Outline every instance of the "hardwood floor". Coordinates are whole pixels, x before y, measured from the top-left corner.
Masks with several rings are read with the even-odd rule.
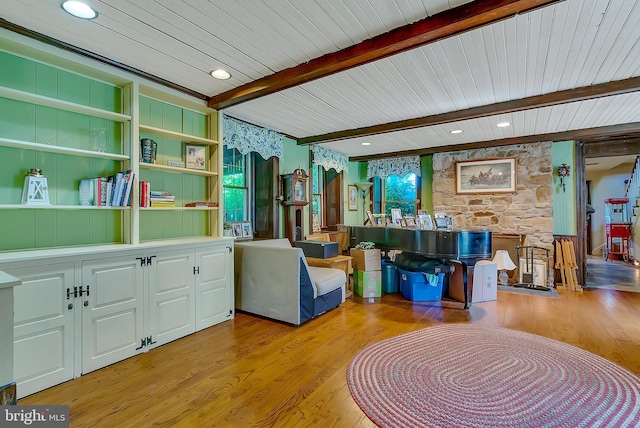
[[[145,353],[20,400],[19,404],[69,404],[71,427],[145,427],[149,426],[212,427],[368,427],[374,426],[351,398],[345,379],[347,364],[359,349],[382,339],[440,323],[473,323],[505,327],[541,335],[580,347],[617,363],[640,376],[640,294],[599,289],[580,292],[559,291],[559,298],[543,297],[499,291],[497,301],[474,304],[470,310],[442,308],[440,303],[411,303],[398,294],[385,295],[373,303],[354,296],[341,306],[299,327],[294,327],[240,313],[234,319]]]

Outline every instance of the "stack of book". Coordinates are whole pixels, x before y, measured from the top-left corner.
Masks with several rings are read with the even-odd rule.
[[[130,206],[131,188],[133,184],[135,176],[131,170],[127,170],[119,172],[114,175],[107,177],[98,177],[80,180],[79,185],[79,204],[82,206]]]
[[[150,190],[150,198],[149,196],[150,203],[150,207],[175,207],[176,205],[175,200],[175,196],[170,193],[166,191],[158,191]]]

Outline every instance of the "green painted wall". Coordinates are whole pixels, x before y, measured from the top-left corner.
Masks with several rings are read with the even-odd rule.
[[[345,187],[342,192],[345,196],[343,203],[344,220],[344,224],[349,225],[361,225],[363,220],[362,201],[361,194],[358,190],[357,210],[351,212],[348,208],[348,185],[359,182],[366,181],[366,173],[364,177],[361,174],[361,170],[360,166],[364,163],[358,162],[349,162],[347,171],[343,171],[343,182]]]
[[[420,197],[421,201],[421,209],[426,210],[431,214],[433,214],[433,155],[423,156],[420,158],[421,163],[421,193]]]
[[[1,208],[0,213],[0,251],[64,246],[123,242],[123,210]],[[41,168],[47,177],[49,198],[52,205],[78,205],[78,187],[80,179],[112,175],[125,168],[123,162],[0,146],[0,204],[21,204],[24,179],[30,168]],[[0,97],[0,137],[10,139],[82,149],[90,149],[89,130],[97,128],[107,128],[108,153],[123,154],[123,127],[121,123]],[[118,113],[122,113],[123,93],[121,88],[5,52],[0,52],[0,86],[54,98]],[[142,211],[140,217],[140,240],[205,235],[208,228],[208,213],[204,211]],[[141,96],[140,103],[140,118],[142,124],[203,137],[208,135],[208,119],[206,115]],[[175,194],[179,205],[190,201],[207,199],[206,178],[198,175],[178,174],[141,169],[139,180],[151,181],[153,190],[169,190]],[[159,143],[158,162],[165,164],[168,159],[182,160],[183,142],[141,133],[141,138],[150,137]]]
[[[141,210],[140,215],[140,241],[207,235],[208,213],[204,211],[163,211]],[[206,138],[208,134],[208,119],[206,115],[186,109],[148,97],[141,96],[139,110],[140,124]],[[139,180],[149,181],[151,190],[167,191],[176,196],[176,206],[182,206],[189,202],[208,200],[207,178],[199,175],[152,170],[141,168]],[[184,160],[184,143],[180,141],[141,132],[140,138],[151,138],[158,144],[156,162],[165,166],[169,160]]]
[[[553,196],[553,233],[556,235],[577,235],[576,206],[576,190],[575,167],[575,144],[572,140],[564,142],[555,142],[552,144],[553,182],[552,186]],[[557,168],[562,164],[566,164],[570,166],[570,176],[564,178],[564,189],[561,184],[561,180],[557,173]]]
[[[122,243],[122,211],[25,209],[5,208],[0,210],[0,250],[12,250],[86,244]],[[2,204],[20,204],[24,180],[30,168],[41,168],[47,177],[50,202],[55,205],[78,205],[78,179],[113,174],[121,169],[120,162],[0,146],[0,157],[2,164],[0,171],[0,200]],[[108,153],[122,153],[122,127],[119,123],[0,97],[0,135],[4,138],[83,149],[89,149],[89,129],[104,128],[108,131]],[[115,112],[121,112],[122,89],[5,52],[0,52],[0,86],[68,101]]]

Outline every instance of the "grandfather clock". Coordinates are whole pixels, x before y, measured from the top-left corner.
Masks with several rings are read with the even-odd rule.
[[[281,175],[283,200],[282,201],[284,216],[284,230],[285,236],[289,239],[292,244],[296,241],[303,240],[304,225],[303,220],[303,207],[308,204],[307,185],[308,176],[303,169],[297,168],[293,173]]]

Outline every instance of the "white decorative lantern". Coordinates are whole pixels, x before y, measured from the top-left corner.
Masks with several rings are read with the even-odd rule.
[[[42,170],[38,168],[31,168],[29,173],[25,178],[22,197],[22,205],[32,205],[37,206],[50,205],[48,191],[47,178],[42,174]]]

